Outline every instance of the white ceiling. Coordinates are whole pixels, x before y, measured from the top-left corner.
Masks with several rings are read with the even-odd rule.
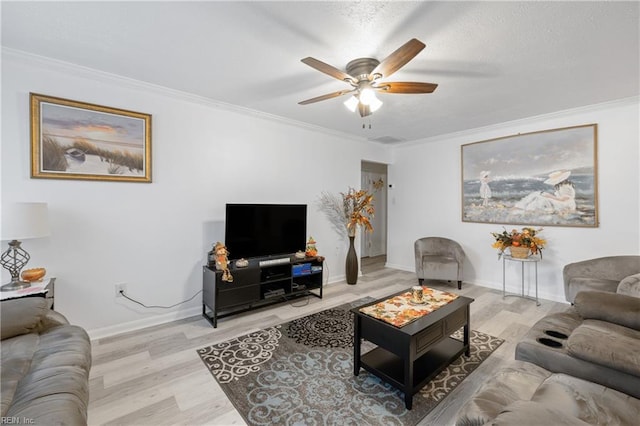
[[[415,140],[562,110],[640,95],[639,2],[326,2],[50,2],[2,2],[2,45],[8,47],[195,94],[209,99],[385,143]],[[384,106],[371,117],[364,120],[341,105],[346,96],[300,107],[299,101],[350,87],[299,62],[308,55],[341,69],[353,58],[372,57],[381,60],[413,37],[423,41],[428,47],[387,81],[419,81],[440,84],[432,95],[380,94]]]

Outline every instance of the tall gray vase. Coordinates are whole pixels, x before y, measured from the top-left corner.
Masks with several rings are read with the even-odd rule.
[[[347,283],[353,285],[357,283],[358,273],[358,260],[354,245],[355,236],[349,236],[349,247],[346,258],[345,267],[346,275],[346,279]]]

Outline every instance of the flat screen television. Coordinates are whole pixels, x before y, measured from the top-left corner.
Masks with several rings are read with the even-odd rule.
[[[225,243],[231,259],[262,257],[280,255],[289,255],[305,249],[306,239],[307,205],[291,204],[226,204],[225,233]]]

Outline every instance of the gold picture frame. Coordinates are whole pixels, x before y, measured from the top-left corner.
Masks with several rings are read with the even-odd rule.
[[[31,147],[31,178],[38,178],[138,182],[151,183],[151,115],[142,113],[34,93],[30,93]]]
[[[467,144],[461,146],[462,222],[579,227],[598,227],[597,123],[513,135]]]

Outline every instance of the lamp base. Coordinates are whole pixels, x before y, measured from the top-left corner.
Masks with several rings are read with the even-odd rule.
[[[13,281],[0,287],[0,291],[12,291],[28,287],[32,284],[30,282],[22,281]]]

